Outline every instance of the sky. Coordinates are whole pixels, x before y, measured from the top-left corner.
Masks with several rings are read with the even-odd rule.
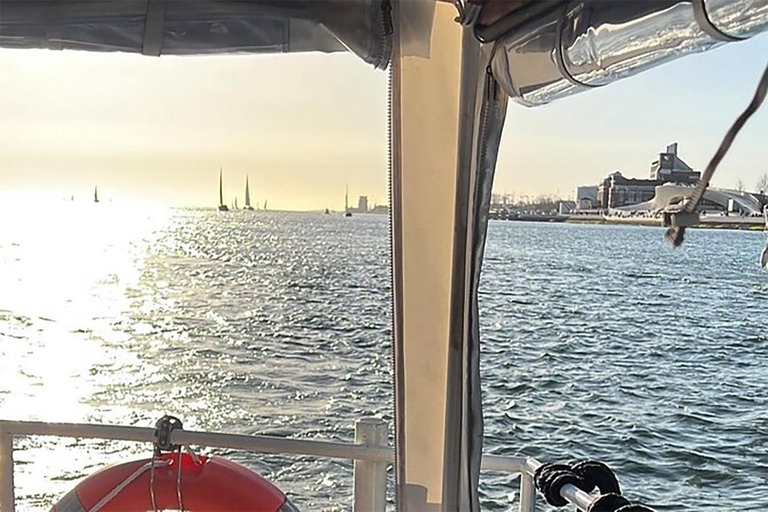
[[[215,206],[218,201],[217,179],[220,166],[224,173],[225,202],[243,201],[245,176],[249,176],[253,201],[269,200],[270,209],[342,209],[346,185],[353,203],[358,195],[368,195],[372,204],[387,204],[386,73],[373,69],[350,54],[164,57],[62,51],[0,50],[0,201],[57,201],[72,196],[87,201],[98,184],[102,200],[120,202],[141,201],[178,206]],[[520,197],[551,193],[564,198],[572,197],[578,184],[595,184],[615,169],[634,177],[647,177],[651,161],[671,142],[679,142],[679,155],[695,169],[703,169],[729,126],[749,101],[768,58],[768,34],[675,61],[617,83],[533,109],[510,103],[495,181],[495,191]],[[717,173],[713,184],[732,188],[739,179],[751,190],[761,174],[768,172],[768,108],[762,108],[746,126]]]

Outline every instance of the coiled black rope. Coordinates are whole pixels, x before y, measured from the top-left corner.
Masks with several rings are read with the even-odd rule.
[[[729,150],[737,135],[749,119],[760,107],[768,94],[768,64],[766,66],[753,97],[749,104],[730,127],[717,150],[705,169],[690,198],[681,210],[676,212],[671,212],[672,217],[671,224],[666,233],[666,237],[675,248],[683,243],[686,224],[675,224],[674,216],[678,216],[685,222],[686,214],[691,215],[703,197],[718,166]]]
[[[541,465],[534,473],[534,483],[537,489],[549,504],[555,507],[568,506],[568,502],[561,494],[563,487],[568,484],[572,485],[589,494],[597,489],[600,493],[590,504],[586,512],[654,512],[642,504],[634,504],[621,495],[620,485],[612,470],[606,465],[598,461],[582,461],[571,464],[559,463]]]
[[[613,512],[627,505],[631,505],[629,500],[619,494],[611,493],[607,494],[602,494],[593,501],[587,509],[587,512]]]
[[[555,464],[548,467],[544,466],[538,469],[534,477],[537,487],[543,494],[547,503],[553,506],[558,507],[564,506],[568,504],[567,500],[561,496],[561,490],[567,484],[573,485],[581,489],[585,487],[583,480],[567,465]]]
[[[586,487],[581,490],[590,493],[597,488],[601,494],[615,494],[620,495],[621,491],[619,483],[614,473],[608,466],[601,462],[597,461],[583,461],[574,464],[572,467],[573,472],[583,479]]]

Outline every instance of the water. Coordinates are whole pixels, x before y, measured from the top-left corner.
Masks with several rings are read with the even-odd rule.
[[[353,420],[370,414],[392,421],[387,217],[235,212],[228,214],[202,210],[124,211],[108,205],[82,205],[46,212],[7,213],[0,235],[0,418],[117,423],[150,426],[166,411],[183,417],[187,428],[351,441]],[[649,228],[494,222],[490,228],[481,299],[487,453],[534,456],[542,460],[596,458],[614,467],[628,495],[662,510],[765,510],[768,506],[768,335],[765,331],[768,278],[757,265],[763,238],[758,232],[691,231],[683,250],[672,251],[662,240],[662,230]],[[130,443],[34,438],[17,441],[17,495],[23,510],[47,508],[79,479],[105,464],[148,454],[146,447]],[[350,509],[351,463],[218,451],[274,479],[305,511]],[[509,510],[517,504],[517,482],[511,475],[483,473],[482,492],[485,510]]]

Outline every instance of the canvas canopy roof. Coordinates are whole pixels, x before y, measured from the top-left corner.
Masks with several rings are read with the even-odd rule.
[[[117,51],[141,53],[152,55],[179,55],[225,53],[264,53],[316,51],[325,52],[352,51],[375,67],[385,67],[390,57],[391,22],[385,19],[391,6],[387,0],[268,0],[244,1],[84,0],[5,0],[0,3],[0,46],[14,48],[71,49],[97,51]]]

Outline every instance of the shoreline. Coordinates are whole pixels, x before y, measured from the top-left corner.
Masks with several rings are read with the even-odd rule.
[[[531,222],[554,223],[610,225],[628,225],[652,227],[664,227],[662,219],[658,218],[636,217],[605,217],[601,215],[522,215],[512,218],[502,218],[491,216],[492,220],[516,222]],[[746,231],[766,231],[765,223],[762,218],[752,217],[723,217],[707,216],[701,218],[700,223],[690,228],[699,229],[722,229]]]
[[[765,224],[762,218],[744,218],[740,217],[729,219],[726,217],[703,217],[700,223],[690,227],[696,229],[722,229],[748,231],[761,231],[765,230]],[[566,223],[577,224],[629,225],[633,225],[655,227],[664,227],[663,223],[661,219],[635,218],[615,218],[576,216],[569,216],[565,221]]]

